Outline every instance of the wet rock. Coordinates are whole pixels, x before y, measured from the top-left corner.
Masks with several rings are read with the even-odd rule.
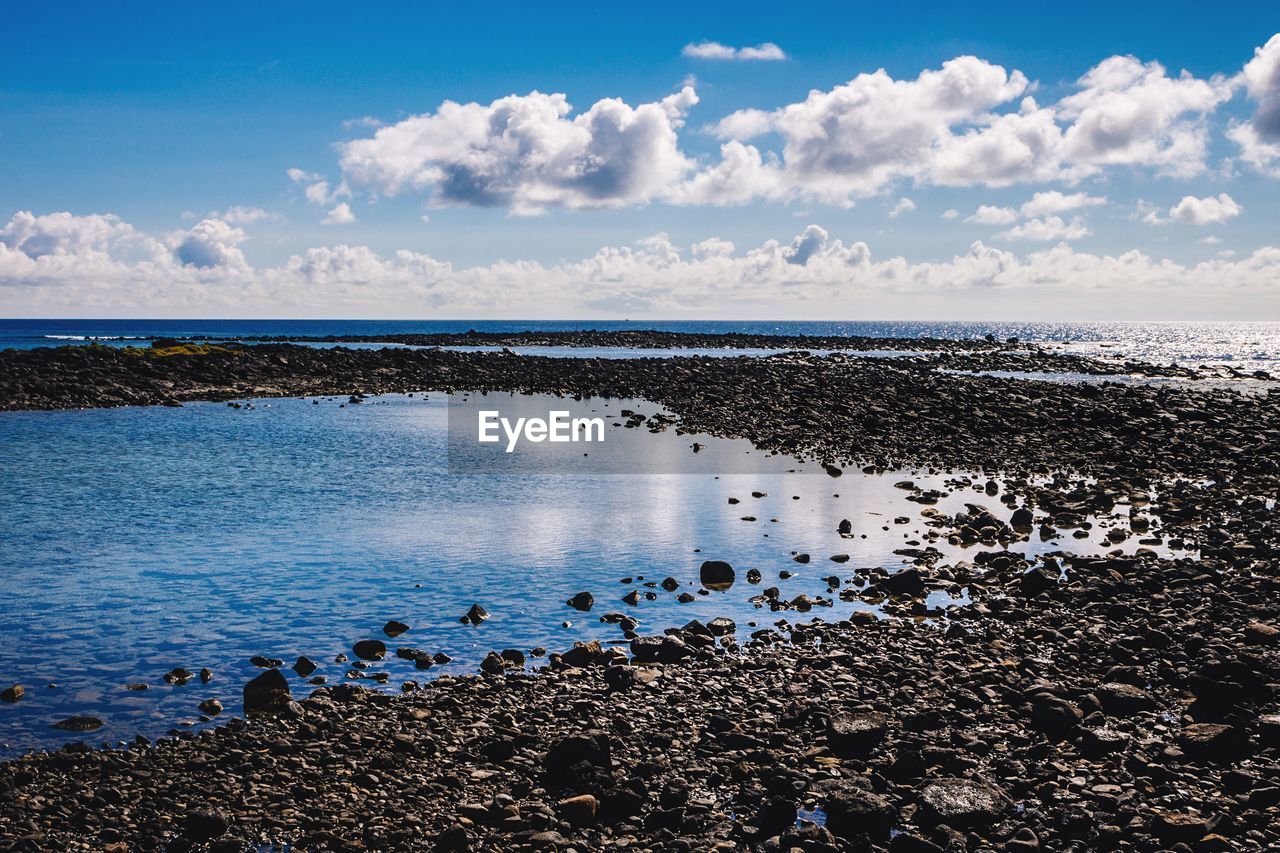
[[[398,620],[389,620],[383,627],[383,631],[389,638],[396,638],[410,630],[410,626]]]
[[[295,673],[303,678],[309,677],[319,668],[312,660],[305,656],[299,656],[292,668]]]
[[[163,676],[163,680],[167,683],[177,686],[186,685],[194,676],[195,674],[184,668],[179,667],[172,670]]]
[[[380,660],[385,657],[387,650],[385,643],[379,640],[373,639],[357,641],[353,646],[353,652],[359,660],[373,661]]]
[[[723,590],[730,588],[735,580],[735,571],[729,563],[718,560],[709,560],[703,562],[700,568],[700,583],[708,589]]]
[[[924,594],[925,588],[923,577],[917,569],[907,568],[890,575],[881,582],[881,586],[891,595],[908,596],[918,597]]]
[[[565,602],[570,606],[579,611],[590,611],[594,604],[594,597],[590,592],[584,591],[576,594]]]
[[[100,718],[84,715],[79,715],[70,717],[53,724],[52,728],[63,731],[78,732],[83,732],[92,731],[102,727],[104,723]]]
[[[1033,567],[1019,576],[1019,587],[1022,594],[1028,597],[1034,597],[1044,592],[1055,589],[1059,582],[1059,571],[1042,565]]]
[[[273,714],[287,711],[292,698],[288,682],[283,674],[277,669],[269,669],[245,684],[243,691],[243,706],[246,714]]]
[[[486,673],[492,675],[501,674],[505,669],[505,663],[502,657],[495,652],[490,651],[480,665],[481,670]]]
[[[223,710],[223,706],[221,702],[215,698],[210,698],[201,702],[198,707],[201,712],[211,717],[219,715]]]
[[[271,668],[278,667],[283,665],[283,660],[275,658],[270,658],[258,655],[251,658],[250,663],[259,668]]]
[[[11,703],[16,703],[23,697],[25,690],[22,685],[16,684],[6,688],[0,692],[0,701]]]
[[[710,634],[719,637],[736,632],[736,625],[733,620],[723,617],[715,617],[705,625]]]
[[[202,684],[207,684],[211,682],[213,678],[213,673],[210,668],[204,667],[199,672],[199,678]]]
[[[478,604],[473,604],[466,614],[462,617],[460,621],[465,624],[478,625],[489,618],[489,614],[487,610]]]
[[[678,581],[672,577],[668,576],[660,584],[661,588],[668,592],[673,592],[681,586]]]

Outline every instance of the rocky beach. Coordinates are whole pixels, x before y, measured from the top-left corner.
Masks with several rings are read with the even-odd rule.
[[[93,719],[67,719],[69,746],[6,761],[0,771],[0,836],[9,849],[161,850],[334,849],[898,850],[1252,850],[1280,846],[1280,541],[1275,502],[1280,488],[1280,399],[1268,375],[1083,358],[1013,341],[827,340],[643,333],[398,340],[420,348],[319,348],[290,343],[158,340],[141,347],[64,347],[0,352],[0,410],[48,410],[339,395],[353,404],[386,392],[501,391],[652,400],[672,416],[636,424],[748,440],[757,448],[824,464],[832,483],[865,470],[898,476],[900,499],[885,511],[927,529],[892,573],[825,554],[795,554],[795,570],[825,577],[826,597],[788,596],[784,585],[708,554],[696,576],[644,588],[665,595],[686,584],[744,590],[759,607],[753,624],[710,618],[649,635],[596,588],[594,615],[618,631],[617,641],[544,650],[495,648],[474,675],[416,679],[380,692],[356,679],[313,685],[304,661],[262,660],[263,674],[244,686],[247,720],[204,709],[216,726],[117,749],[92,748]],[[446,345],[527,346],[762,347],[781,351],[769,357],[559,358],[432,348]],[[961,485],[997,498],[1002,510],[938,511],[939,494],[912,481],[911,471],[982,472]],[[418,655],[393,626],[347,652],[367,664]],[[1055,536],[1082,539],[1103,533],[1104,550],[1029,553],[1028,543]],[[942,608],[925,602],[931,592],[964,589],[963,602]],[[1126,506],[1125,522],[1101,531],[1087,519]],[[880,614],[837,612],[836,602],[875,602]],[[1062,376],[1054,381],[982,375],[993,370]],[[909,350],[894,359],[857,354],[869,349]],[[944,558],[934,543],[963,548],[963,559]]]

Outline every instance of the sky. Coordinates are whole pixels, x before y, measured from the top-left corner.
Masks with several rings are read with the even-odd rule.
[[[0,317],[190,317],[904,319],[1280,319],[1280,7],[1273,2],[1009,4],[863,4],[656,3],[624,4],[249,4],[12,4],[0,29]]]

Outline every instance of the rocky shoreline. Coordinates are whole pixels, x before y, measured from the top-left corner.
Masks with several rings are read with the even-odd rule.
[[[81,744],[0,764],[0,835],[8,849],[241,850],[290,844],[302,849],[973,850],[1249,850],[1280,846],[1280,543],[1275,504],[1280,484],[1280,392],[1244,395],[1208,388],[1031,382],[941,373],[936,368],[1038,362],[1075,373],[1084,360],[991,346],[905,359],[790,354],[767,358],[546,359],[504,353],[163,344],[145,350],[81,347],[0,353],[0,409],[179,404],[195,400],[422,390],[506,390],[651,399],[676,415],[680,428],[749,439],[760,448],[826,461],[834,477],[850,465],[885,471],[909,465],[989,472],[1009,515],[929,516],[931,495],[903,486],[939,535],[971,546],[967,559],[944,564],[926,546],[913,553],[914,567],[840,590],[889,597],[888,618],[826,619],[764,597],[759,626],[696,623],[616,649],[584,644],[551,656],[545,670],[529,673],[521,650],[495,651],[478,676],[436,679],[395,697],[346,684],[315,689],[273,668],[251,698],[269,714],[122,750],[99,751]],[[1158,504],[1160,542],[1176,540],[1191,557],[1061,555],[1025,560],[1018,543],[1120,503],[1130,505],[1130,524],[1114,535],[1150,537],[1145,507]],[[973,600],[940,616],[923,605],[927,589],[959,584]],[[860,571],[837,563],[834,591]]]

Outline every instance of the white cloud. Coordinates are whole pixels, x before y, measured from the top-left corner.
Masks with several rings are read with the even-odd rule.
[[[207,215],[211,218],[219,219],[229,224],[238,226],[251,224],[262,221],[279,221],[283,218],[277,213],[270,212],[258,207],[235,205],[222,212],[212,211]]]
[[[293,183],[301,183],[317,181],[323,179],[323,175],[317,173],[304,170],[295,166],[286,170],[286,174]]]
[[[954,305],[973,305],[972,291],[1000,290],[1002,301],[1021,293],[1047,298],[1055,293],[1075,304],[1086,291],[1090,299],[1158,294],[1211,298],[1218,304],[1235,292],[1243,305],[1276,298],[1275,280],[1280,279],[1280,248],[1266,246],[1239,260],[1220,258],[1189,266],[1131,251],[1112,256],[1078,252],[1064,244],[1023,256],[975,242],[967,251],[942,261],[913,263],[899,256],[876,260],[865,242],[846,243],[813,224],[790,242],[771,240],[740,252],[726,241],[711,237],[685,251],[660,234],[630,246],[606,247],[581,260],[550,265],[509,260],[462,269],[427,255],[403,250],[384,256],[365,246],[337,245],[311,248],[274,267],[252,268],[239,253],[240,230],[209,220],[167,239],[140,233],[117,217],[18,213],[0,231],[0,298],[14,311],[34,315],[70,307],[116,313],[139,311],[180,313],[195,310],[251,316],[270,309],[280,316],[353,311],[376,315],[427,309],[454,315],[597,316],[602,309],[669,317],[691,312],[715,313],[730,301],[737,310],[762,316],[813,316],[849,313],[887,295],[901,294],[900,305],[956,294]]]
[[[935,150],[951,137],[952,125],[974,121],[986,111],[1022,93],[1029,83],[1024,76],[972,57],[960,57],[944,63],[941,69],[924,71],[914,80],[894,80],[884,70],[862,75],[829,91],[811,91],[807,99],[767,114],[754,110],[740,111],[725,118],[714,128],[719,136],[740,141],[773,130],[783,138],[781,173],[789,192],[833,203],[846,203],[852,198],[874,195],[902,178],[928,177],[928,163],[937,155]]]
[[[766,198],[804,197],[835,204],[885,192],[897,184],[1000,187],[1036,181],[1074,181],[1114,167],[1147,168],[1184,178],[1205,171],[1207,116],[1231,96],[1232,84],[1220,76],[1205,81],[1187,73],[1171,77],[1162,65],[1122,56],[1108,57],[1077,80],[1075,92],[1048,106],[1025,94],[1033,87],[1024,75],[972,56],[961,56],[909,80],[893,79],[882,69],[826,91],[812,91],[806,99],[771,112],[745,108],[723,118],[711,128],[722,140],[742,142],[774,131],[783,139]],[[725,183],[724,198],[752,197],[742,188]],[[768,152],[750,148],[757,161],[766,165]]]
[[[953,220],[959,217],[959,211],[953,208],[949,208],[940,216],[945,220]]]
[[[242,268],[246,266],[246,260],[238,245],[246,239],[245,231],[219,219],[205,219],[186,232],[175,235],[173,255],[181,265],[205,269],[220,267]]]
[[[691,253],[694,258],[703,259],[713,257],[726,257],[732,255],[736,246],[730,241],[716,237],[712,237],[694,244],[690,248]]]
[[[662,197],[695,167],[678,148],[676,131],[698,99],[693,87],[688,87],[658,102],[631,106],[617,99],[604,99],[570,119],[572,108],[563,94],[511,95],[488,104],[444,102],[435,112],[414,116],[378,130],[374,136],[340,144],[341,166],[350,186],[391,195],[407,192],[426,194],[434,206],[470,205],[507,207],[517,214],[534,214],[549,208],[588,209],[640,204]]]
[[[1168,211],[1171,220],[1186,224],[1199,225],[1224,223],[1240,214],[1243,210],[1226,192],[1216,197],[1197,198],[1189,195],[1184,197]]]
[[[1258,104],[1251,121],[1234,125],[1227,134],[1241,147],[1241,158],[1257,169],[1276,177],[1280,177],[1280,33],[1271,37],[1266,44],[1255,49],[1255,55],[1243,68],[1240,76],[1249,98]]]
[[[788,58],[785,52],[777,45],[769,41],[753,47],[747,46],[736,48],[712,41],[703,42],[686,44],[682,51],[683,56],[691,58],[714,60],[749,60],[780,61]]]
[[[1057,216],[1050,216],[1045,218],[1030,219],[995,235],[997,239],[1014,240],[1027,240],[1044,242],[1056,240],[1072,240],[1088,236],[1091,232],[1079,217],[1074,217],[1069,223]]]
[[[375,129],[383,127],[386,124],[381,120],[371,116],[364,116],[362,117],[344,120],[342,123],[343,128],[348,130],[360,128],[363,129]]]
[[[330,210],[322,220],[322,224],[329,225],[343,225],[355,222],[356,218],[348,203],[344,202],[338,204]]]
[[[1019,212],[1024,217],[1038,217],[1046,215],[1057,214],[1086,207],[1105,205],[1107,201],[1106,197],[1095,197],[1083,192],[1065,195],[1058,190],[1036,193],[1030,200],[1022,205]]]
[[[1218,245],[1223,242],[1221,238],[1214,235],[1210,235],[1198,240],[1197,242],[1204,245]]]
[[[989,225],[1003,225],[1010,224],[1016,221],[1018,217],[1017,212],[1011,208],[982,204],[974,213],[965,218],[966,222]]]
[[[890,210],[888,214],[890,218],[896,218],[904,213],[908,213],[916,209],[916,205],[911,199],[904,197],[900,197]]]
[[[1078,80],[1080,91],[1057,102],[1057,117],[1071,121],[1063,136],[1063,156],[1067,161],[1094,167],[1122,165],[1154,168],[1163,173],[1183,177],[1193,176],[1205,170],[1207,131],[1203,118],[1231,97],[1232,85],[1220,76],[1206,81],[1184,72],[1171,78],[1159,62],[1144,63],[1131,56],[1114,56],[1102,61]]]

